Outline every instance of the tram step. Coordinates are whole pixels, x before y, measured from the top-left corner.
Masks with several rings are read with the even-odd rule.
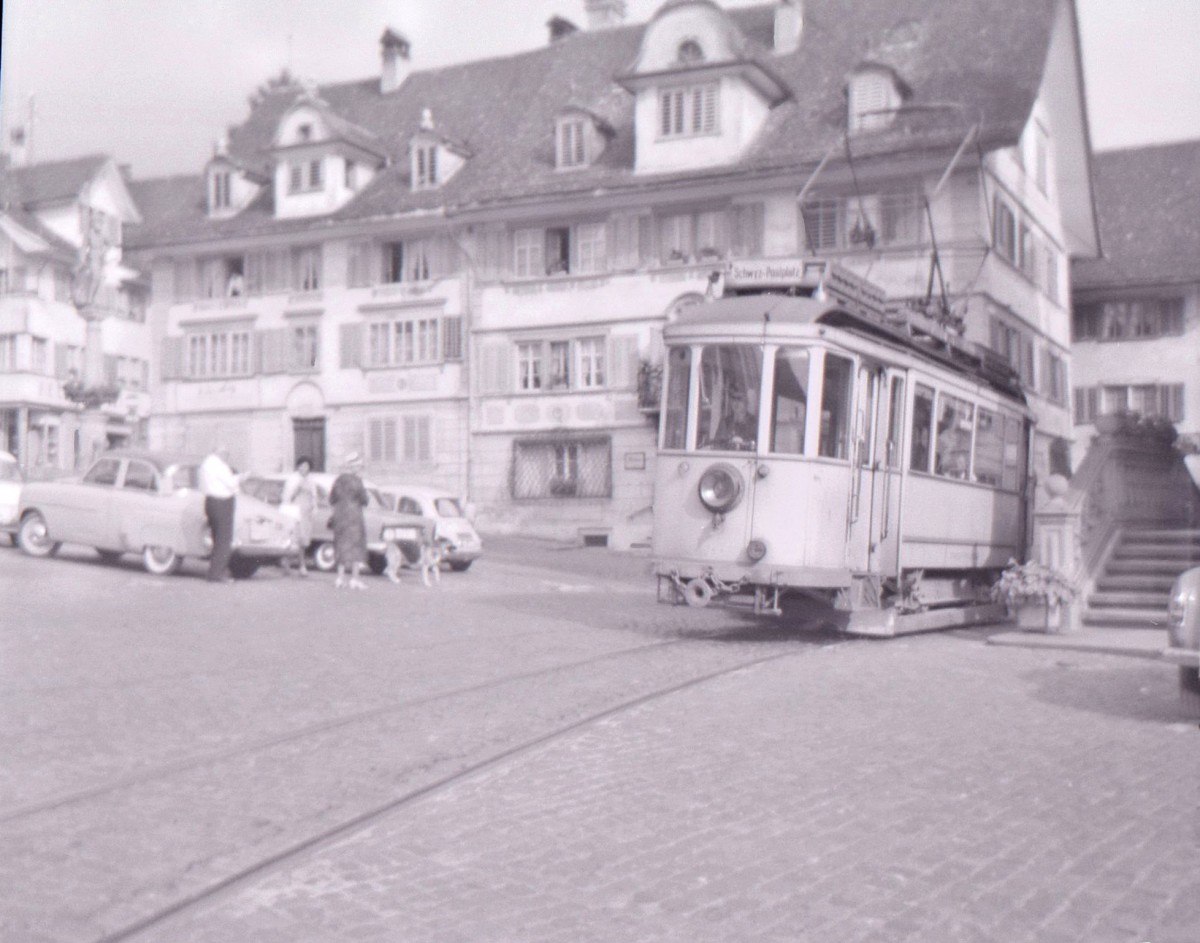
[[[1105,573],[1096,581],[1096,591],[1103,593],[1132,591],[1139,592],[1150,592],[1162,594],[1168,594],[1175,578],[1169,573],[1150,573],[1119,575]]]
[[[1109,592],[1102,591],[1091,594],[1088,598],[1088,606],[1092,608],[1101,609],[1124,608],[1142,610],[1151,610],[1157,612],[1165,611],[1169,602],[1169,594],[1165,592]]]
[[[1118,626],[1130,628],[1162,629],[1166,626],[1167,615],[1165,610],[1117,609],[1106,609],[1098,610],[1087,608],[1082,615],[1082,624],[1097,626]]]
[[[1200,545],[1181,544],[1177,545],[1164,543],[1159,544],[1134,543],[1123,541],[1113,552],[1114,559],[1138,558],[1148,558],[1174,560],[1183,559],[1200,561]]]
[[[1157,542],[1165,541],[1170,542],[1195,542],[1200,543],[1200,528],[1151,528],[1133,527],[1123,529],[1123,537],[1131,540]]]
[[[1169,574],[1172,580],[1181,573],[1190,568],[1191,564],[1183,560],[1136,559],[1111,559],[1106,568],[1106,576],[1123,576],[1136,574],[1165,576]]]

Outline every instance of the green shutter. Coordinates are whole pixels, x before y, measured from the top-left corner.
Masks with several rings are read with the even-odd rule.
[[[340,326],[340,367],[345,368],[354,368],[361,367],[363,362],[363,323],[349,323]]]
[[[638,337],[630,335],[618,335],[609,339],[609,388],[626,389],[636,386],[638,371]]]
[[[503,395],[512,391],[510,373],[511,347],[507,341],[489,340],[477,344],[478,358],[478,393],[485,395]]]

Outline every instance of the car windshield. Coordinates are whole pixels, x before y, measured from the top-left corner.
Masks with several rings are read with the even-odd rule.
[[[460,504],[456,498],[444,497],[435,499],[434,505],[439,516],[445,518],[464,517]]]
[[[168,468],[163,476],[169,491],[190,490],[195,490],[199,488],[198,475],[198,465],[176,465]]]
[[[0,461],[0,481],[16,481],[18,482],[22,480],[19,466],[16,462],[5,461]]]

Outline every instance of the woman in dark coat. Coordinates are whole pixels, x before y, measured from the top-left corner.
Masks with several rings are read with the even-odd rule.
[[[365,585],[360,578],[363,566],[367,563],[366,531],[363,510],[368,502],[367,492],[359,474],[363,467],[362,458],[356,453],[351,453],[345,460],[343,471],[335,480],[329,495],[332,511],[331,526],[333,531],[337,573],[335,588],[365,589]],[[348,567],[351,575],[348,584],[344,576]]]

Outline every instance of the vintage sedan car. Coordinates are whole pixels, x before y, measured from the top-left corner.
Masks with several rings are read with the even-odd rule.
[[[63,542],[94,547],[103,559],[112,561],[127,553],[139,554],[146,570],[155,574],[176,573],[185,557],[207,558],[211,553],[212,539],[205,515],[203,494],[197,489],[199,460],[144,451],[120,450],[103,453],[80,478],[28,483],[23,487],[18,514],[18,543],[27,554],[40,557],[54,555]],[[296,553],[293,524],[285,514],[254,497],[240,494],[236,502],[231,573],[237,578],[249,578],[260,565]]]
[[[11,541],[15,544],[18,519],[18,508],[23,479],[19,464],[14,456],[5,451],[0,451],[0,531],[9,533]]]
[[[1187,570],[1176,579],[1173,585],[1168,606],[1168,630],[1170,646],[1163,653],[1164,659],[1179,666],[1179,678],[1181,701],[1191,717],[1200,719],[1200,567]]]
[[[413,485],[389,485],[382,493],[384,500],[400,512],[421,515],[433,519],[436,524],[436,537],[444,542],[443,558],[454,571],[466,571],[483,553],[482,540],[467,516],[459,499],[451,493],[441,488]]]
[[[435,529],[434,521],[421,515],[395,513],[385,506],[377,489],[367,486],[368,504],[364,509],[369,567],[377,575],[384,573],[394,561],[395,548],[399,548],[407,563],[418,559],[422,541],[431,539]],[[315,567],[326,572],[336,567],[333,537],[329,522],[332,511],[329,501],[329,493],[337,476],[331,473],[313,472],[309,474],[317,490],[317,504],[312,517],[312,542],[309,547]],[[242,490],[276,506],[281,503],[282,491],[288,474],[271,474],[245,478],[242,483]]]

